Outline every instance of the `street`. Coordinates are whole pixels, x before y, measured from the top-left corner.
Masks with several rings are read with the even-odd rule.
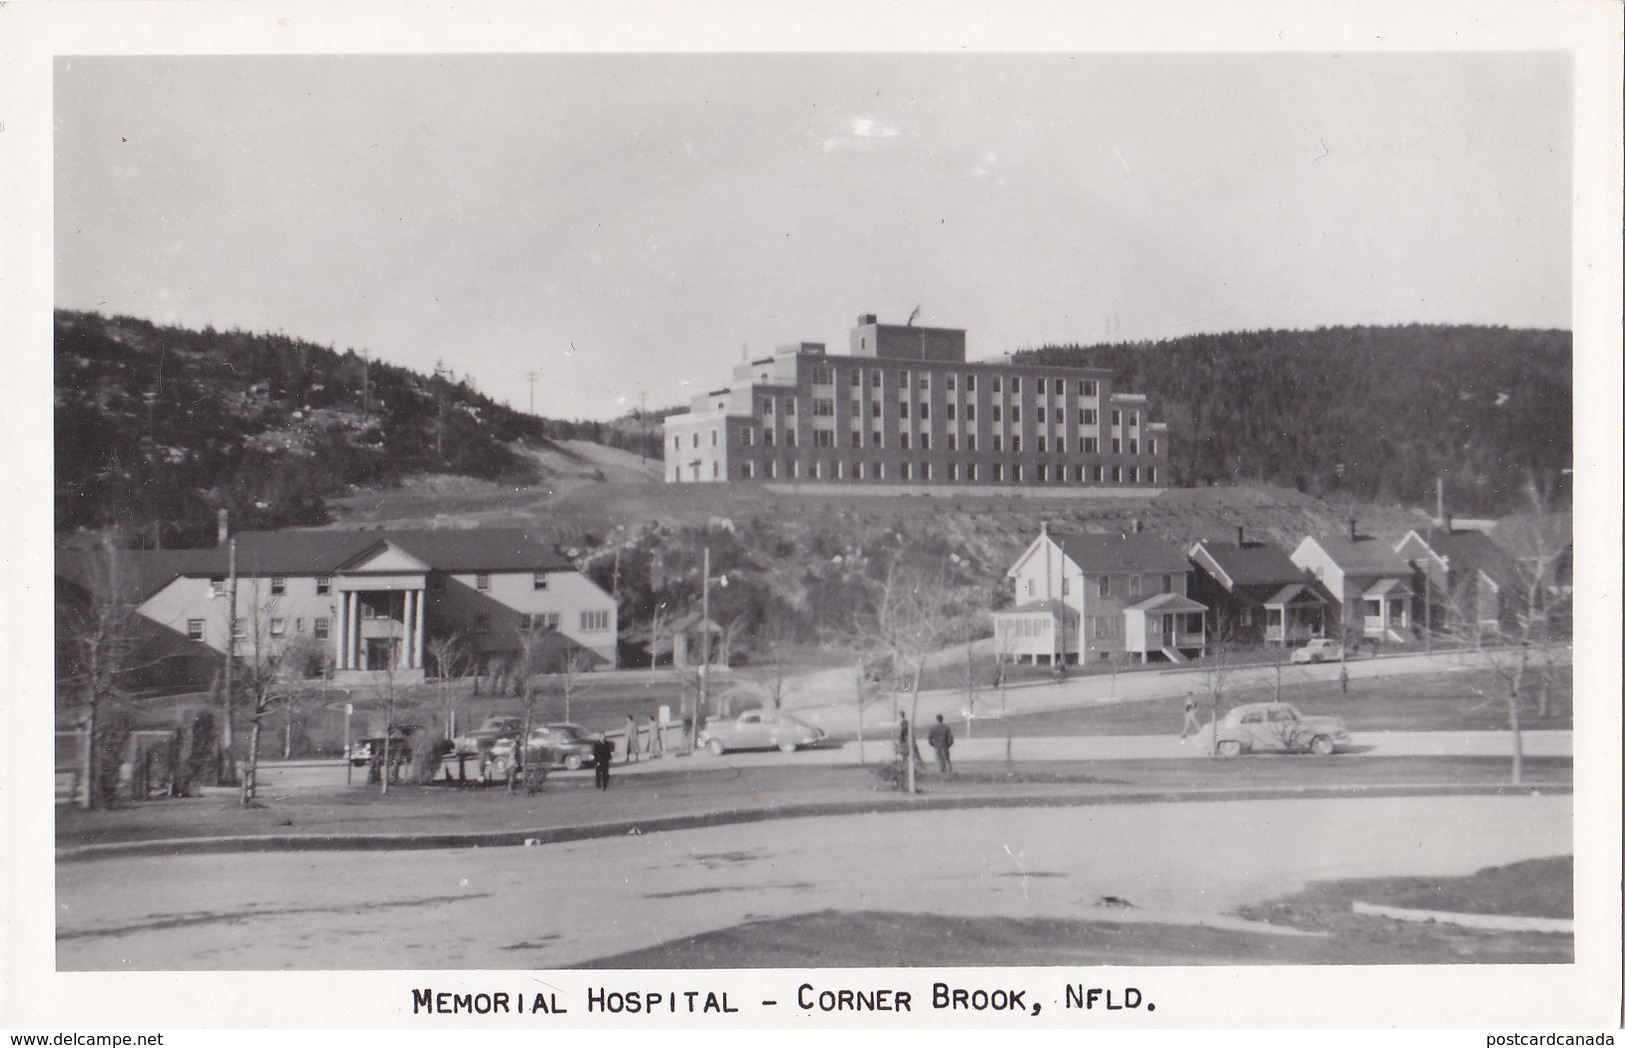
[[[1285,895],[1311,880],[1390,875],[1465,874],[1485,866],[1573,852],[1571,796],[1475,796],[1147,804],[878,814],[789,820],[527,847],[425,851],[226,854],[137,857],[57,864],[58,967],[64,970],[559,968],[745,922],[822,911],[1126,920],[1225,925],[1235,907]],[[809,941],[806,964],[819,964],[819,943]],[[1107,895],[1130,906],[1101,908]]]

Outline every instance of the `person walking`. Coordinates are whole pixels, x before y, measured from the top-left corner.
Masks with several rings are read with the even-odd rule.
[[[634,716],[629,714],[626,720],[626,736],[624,754],[624,762],[629,763],[636,762],[639,758],[639,730]]]
[[[646,755],[651,759],[663,756],[658,723],[656,716],[650,715],[648,719],[648,740],[646,746]]]
[[[610,766],[613,759],[615,746],[607,739],[605,734],[601,732],[596,737],[593,743],[593,752],[595,768],[595,785],[598,790],[608,790],[610,777]]]
[[[1197,714],[1198,704],[1194,693],[1187,693],[1184,705],[1184,720],[1179,742],[1184,743],[1189,733],[1201,731],[1201,725]]]
[[[928,742],[934,750],[939,773],[946,775],[952,770],[950,752],[954,737],[951,729],[945,722],[943,714],[938,714],[935,722],[928,734]]]
[[[899,712],[899,725],[896,743],[896,752],[898,761],[906,761],[911,757],[917,763],[921,763],[921,757],[905,712]]]

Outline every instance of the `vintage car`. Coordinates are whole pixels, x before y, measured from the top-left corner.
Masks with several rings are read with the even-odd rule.
[[[388,749],[390,762],[394,764],[410,763],[413,758],[413,738],[421,734],[420,725],[396,725],[390,732]],[[382,736],[353,740],[345,754],[345,758],[355,767],[364,767],[375,759],[382,761],[385,750],[385,740]]]
[[[1245,752],[1309,752],[1319,755],[1329,755],[1351,744],[1350,734],[1340,718],[1329,716],[1304,716],[1291,704],[1265,702],[1240,705],[1229,711],[1216,724],[1205,727],[1197,738],[1220,756],[1233,757]]]
[[[1302,646],[1297,648],[1291,653],[1290,660],[1292,664],[1315,664],[1325,661],[1338,661],[1344,658],[1344,647],[1339,641],[1329,638],[1312,638]]]
[[[707,725],[698,736],[696,744],[719,756],[729,750],[776,748],[784,752],[791,752],[802,746],[812,746],[824,739],[826,733],[821,729],[780,711],[760,709],[749,711],[732,720]]]
[[[594,737],[581,725],[570,723],[555,723],[533,727],[528,738],[527,754],[538,755],[548,763],[561,765],[568,770],[575,770],[594,763],[593,749]]]
[[[478,728],[470,732],[458,735],[454,741],[456,755],[474,756],[489,752],[493,744],[500,739],[515,739],[523,730],[523,717],[499,716],[489,716]]]

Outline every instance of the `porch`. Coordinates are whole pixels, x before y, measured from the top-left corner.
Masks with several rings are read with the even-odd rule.
[[[1181,595],[1169,593],[1157,595],[1125,609],[1125,650],[1138,655],[1141,662],[1149,662],[1152,655],[1159,654],[1170,661],[1180,662],[1189,657],[1198,657],[1206,653],[1205,605]]]
[[[1311,638],[1325,636],[1326,600],[1306,584],[1295,583],[1284,587],[1264,602],[1265,614],[1264,640],[1268,643],[1296,647]]]

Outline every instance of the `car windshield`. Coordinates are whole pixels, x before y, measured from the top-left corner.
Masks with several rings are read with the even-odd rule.
[[[590,738],[586,731],[578,726],[572,725],[561,725],[557,726],[553,726],[551,730],[563,737],[570,740],[589,740]]]

